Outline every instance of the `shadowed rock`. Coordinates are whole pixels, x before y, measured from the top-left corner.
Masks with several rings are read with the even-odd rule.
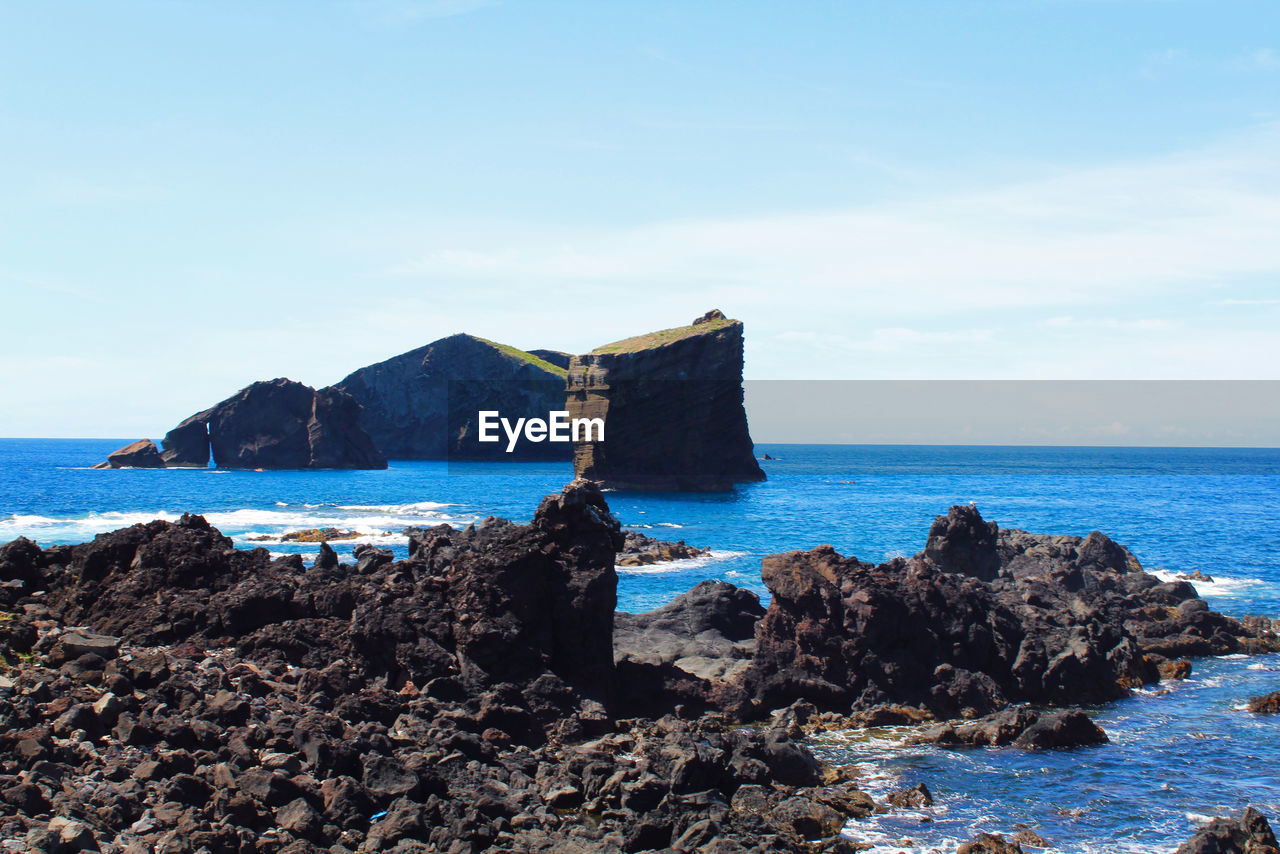
[[[373,469],[386,468],[386,460],[360,425],[360,406],[352,397],[334,389],[315,390],[300,383],[281,378],[254,383],[212,408],[189,417],[165,436],[163,460],[172,467],[206,467],[211,454],[218,467],[241,469],[301,469],[312,468]]]
[[[384,454],[393,459],[567,459],[572,452],[569,443],[520,441],[510,455],[505,451],[508,442],[478,443],[478,411],[493,410],[514,423],[516,418],[547,418],[550,411],[564,410],[564,368],[526,352],[470,335],[459,333],[353,372],[334,386],[355,398],[362,406],[361,424]]]
[[[605,426],[605,441],[578,441],[574,447],[575,475],[600,482],[615,489],[711,491],[728,490],[736,483],[764,480],[765,476],[755,459],[742,398],[743,335],[741,322],[725,318],[720,311],[711,311],[689,326],[660,331],[599,347],[590,354],[574,357],[569,366],[567,407],[571,418],[602,419]]]
[[[1205,827],[1196,832],[1193,837],[1177,849],[1176,854],[1276,854],[1280,849],[1267,819],[1254,808],[1249,807],[1239,819],[1215,818]]]
[[[162,468],[165,464],[155,444],[149,439],[142,439],[127,445],[109,454],[106,463],[109,468]]]

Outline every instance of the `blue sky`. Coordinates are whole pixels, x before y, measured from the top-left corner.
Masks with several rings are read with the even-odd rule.
[[[461,330],[521,346],[581,350],[648,329],[679,325],[716,306],[746,322],[750,379],[1280,379],[1280,6],[1272,2],[1108,0],[750,3],[391,0],[251,3],[135,2],[0,2],[0,388],[0,436],[152,436],[255,379],[285,376],[324,386],[355,368]]]

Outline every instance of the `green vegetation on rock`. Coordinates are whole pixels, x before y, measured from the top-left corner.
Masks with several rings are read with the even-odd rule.
[[[532,365],[562,378],[567,377],[567,370],[550,363],[532,354],[514,347],[475,336],[478,340],[496,349],[507,356]]]
[[[720,318],[692,325],[662,330],[633,337],[595,348],[590,354],[610,354],[631,353],[667,345],[678,341],[720,330],[738,322],[728,318]]]

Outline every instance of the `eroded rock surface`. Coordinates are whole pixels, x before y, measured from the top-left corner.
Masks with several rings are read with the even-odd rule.
[[[916,706],[941,717],[985,715],[1015,701],[1065,706],[1101,702],[1125,696],[1131,688],[1160,678],[1160,665],[1173,658],[1277,649],[1275,633],[1248,626],[1210,610],[1189,582],[1166,583],[1143,571],[1133,555],[1098,531],[1082,537],[1037,535],[1015,530],[1002,531],[965,506],[934,522],[925,552],[911,558],[898,558],[877,566],[839,555],[829,546],[765,557],[761,574],[773,597],[758,630],[756,656],[743,682],[757,703],[774,708],[802,698],[841,713],[892,704]]]
[[[341,469],[386,469],[386,459],[360,425],[360,406],[352,397],[332,389],[318,390],[284,378],[252,384],[219,404],[187,418],[164,437],[162,458],[166,467],[207,467],[211,457],[220,468],[247,469],[332,468]]]
[[[509,455],[505,436],[495,444],[477,442],[478,411],[494,410],[514,423],[517,418],[547,418],[549,412],[564,409],[564,368],[535,355],[467,334],[456,334],[351,373],[333,387],[352,395],[363,406],[361,424],[386,456],[393,459],[569,459],[572,446],[566,443],[520,441]]]
[[[605,425],[605,441],[577,442],[574,448],[575,474],[620,489],[710,491],[728,490],[733,484],[766,479],[754,456],[743,403],[743,324],[713,310],[686,327],[660,331],[599,347],[590,354],[573,357],[568,370],[568,408],[571,418],[601,418]]]

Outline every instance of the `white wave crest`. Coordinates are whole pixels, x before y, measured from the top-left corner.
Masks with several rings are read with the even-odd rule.
[[[1264,585],[1267,583],[1260,579],[1231,577],[1223,576],[1216,573],[1211,573],[1212,581],[1206,581],[1181,577],[1186,574],[1160,569],[1149,571],[1163,582],[1186,581],[1192,584],[1201,596],[1209,596],[1222,597],[1239,596],[1250,588]]]
[[[701,555],[697,557],[681,559],[642,566],[619,566],[615,568],[619,574],[638,575],[675,573],[706,566],[718,562],[734,558],[746,556],[747,552],[712,550],[709,554]]]

